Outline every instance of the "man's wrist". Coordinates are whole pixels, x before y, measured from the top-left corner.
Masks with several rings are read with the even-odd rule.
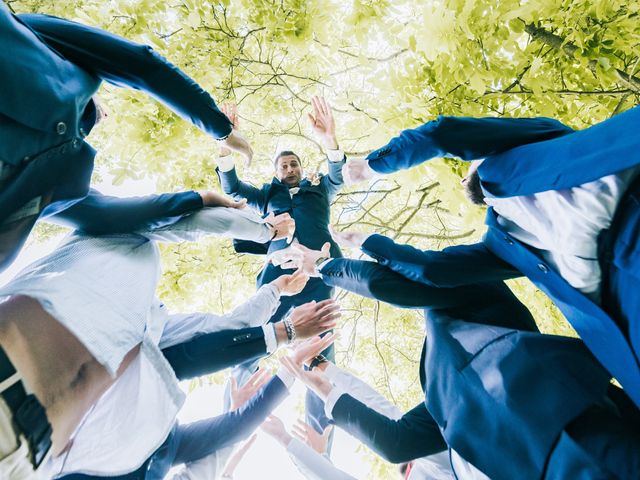
[[[333,136],[331,137],[326,137],[323,142],[324,146],[326,150],[337,150],[339,149],[339,145],[337,141],[337,137]]]
[[[216,158],[216,163],[220,171],[224,173],[233,170],[235,166],[232,155],[230,154],[224,156],[220,156]]]
[[[286,332],[285,326],[283,321],[281,321],[274,324],[274,329],[278,346],[287,344],[288,342],[288,338]]]
[[[323,364],[329,361],[328,360],[324,355],[320,354],[314,357],[311,361],[309,365],[309,370],[313,370],[318,367],[322,364]]]

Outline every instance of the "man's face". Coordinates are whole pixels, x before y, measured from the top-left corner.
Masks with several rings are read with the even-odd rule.
[[[297,157],[293,155],[286,155],[279,158],[276,165],[276,176],[281,182],[290,187],[294,187],[298,185],[302,179],[303,170]]]

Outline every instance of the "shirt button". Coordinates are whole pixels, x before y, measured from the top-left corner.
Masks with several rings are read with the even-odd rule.
[[[512,239],[510,237],[506,236],[504,238],[505,242],[509,245],[513,245],[514,243]]]
[[[547,266],[541,263],[537,265],[538,268],[541,272],[546,273],[548,272],[548,270]]]
[[[66,133],[67,129],[67,127],[65,123],[63,122],[59,122],[56,126],[56,131],[59,135],[63,135]]]

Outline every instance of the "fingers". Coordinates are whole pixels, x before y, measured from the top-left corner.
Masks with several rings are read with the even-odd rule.
[[[251,389],[255,392],[265,384],[270,379],[271,375],[268,369],[260,369],[250,377],[246,385],[251,385]]]
[[[313,128],[314,127],[316,126],[316,120],[312,114],[310,113],[307,114],[307,115],[310,122]]]
[[[292,374],[297,378],[303,380],[301,373],[302,373],[302,369],[300,365],[296,364],[290,357],[286,356],[280,358],[281,364]]]
[[[244,444],[241,448],[240,450],[243,452],[246,452],[251,446],[255,441],[257,437],[257,434],[255,433],[251,435],[251,436]]]
[[[329,242],[325,242],[323,246],[322,247],[321,251],[323,255],[323,256],[327,257],[330,253],[330,249],[331,245]]]
[[[271,212],[264,218],[264,222],[270,225],[272,225],[275,223],[275,219],[276,217],[274,213],[275,212]]]
[[[242,199],[239,201],[232,201],[231,208],[240,209],[242,209],[246,207],[247,205],[247,201],[246,199]]]
[[[238,387],[236,379],[233,377],[231,377],[230,380],[230,385],[231,395],[234,396],[236,395],[238,391]]]
[[[294,425],[292,426],[291,433],[302,441],[307,442],[308,438],[308,425],[302,420],[298,419]]]

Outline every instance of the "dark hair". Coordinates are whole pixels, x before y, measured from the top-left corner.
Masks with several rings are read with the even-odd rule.
[[[274,167],[277,169],[278,165],[278,161],[281,157],[288,156],[295,156],[301,166],[302,166],[302,163],[298,155],[292,151],[286,150],[282,150],[284,151],[279,152],[274,159],[273,162]]]
[[[463,188],[466,196],[473,204],[481,206],[486,206],[484,199],[484,192],[482,191],[480,179],[477,169],[467,176],[467,181],[463,183]]]

